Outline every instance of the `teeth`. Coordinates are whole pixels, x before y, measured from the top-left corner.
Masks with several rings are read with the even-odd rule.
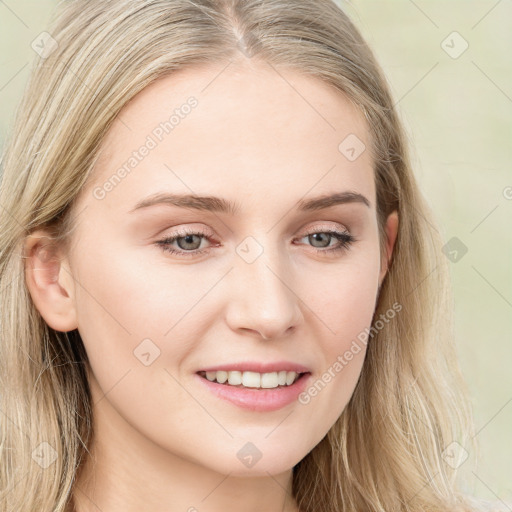
[[[286,385],[290,385],[294,382],[296,374],[294,373],[296,372],[287,372],[286,381]]]
[[[261,374],[255,372],[245,371],[242,375],[242,385],[245,387],[249,387],[256,388],[261,387]]]
[[[208,373],[214,374],[213,377],[215,379],[220,383],[225,383],[228,379],[228,373],[225,371],[219,371],[217,372],[208,372]]]
[[[242,373],[238,371],[233,371],[231,372],[227,372],[228,374],[228,383],[231,385],[238,385],[242,384]]]
[[[208,381],[217,382],[222,384],[227,383],[233,386],[241,386],[251,388],[275,388],[279,386],[288,386],[294,383],[298,378],[300,374],[293,371],[285,371],[266,373],[261,374],[257,372],[247,371],[242,372],[238,371],[209,371],[204,373]]]

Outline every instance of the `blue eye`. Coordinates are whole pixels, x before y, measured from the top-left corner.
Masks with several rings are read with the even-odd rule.
[[[178,232],[173,236],[154,242],[165,252],[176,255],[186,257],[192,257],[210,252],[211,247],[200,249],[202,241],[210,238],[207,234],[202,232],[190,231],[184,229]],[[313,247],[318,254],[332,253],[338,253],[349,249],[352,243],[356,241],[355,237],[347,232],[342,232],[331,230],[317,231],[307,234],[301,238],[307,238],[311,242],[321,244],[317,246],[313,245]],[[331,241],[337,241],[336,246],[331,246]],[[173,246],[177,242],[178,248]]]

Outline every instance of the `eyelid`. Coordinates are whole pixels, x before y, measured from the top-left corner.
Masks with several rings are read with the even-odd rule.
[[[341,224],[333,222],[331,225],[327,224],[315,225],[305,230],[305,235],[311,234],[312,233],[316,233],[322,230],[331,231],[340,231],[349,232],[349,229],[345,226]]]
[[[215,232],[211,229],[205,226],[197,227],[193,225],[187,224],[186,226],[180,225],[163,230],[163,232],[167,232],[169,230],[173,230],[166,234],[160,234],[159,237],[161,239],[173,238],[195,234],[202,235],[209,238],[216,238]]]
[[[213,230],[207,227],[196,228],[190,225],[186,225],[186,227],[179,227],[174,231],[166,235],[161,235],[160,240],[164,239],[175,238],[185,236],[192,234],[202,235],[208,238],[215,238],[216,236]],[[298,237],[301,238],[325,230],[325,232],[338,231],[350,233],[349,229],[345,226],[340,224],[334,226],[327,224],[323,224],[319,225],[314,225],[304,230],[301,229],[302,234]],[[332,224],[336,224],[333,221]]]

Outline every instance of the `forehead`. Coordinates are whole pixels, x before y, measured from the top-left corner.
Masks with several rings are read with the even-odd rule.
[[[243,196],[245,203],[250,204],[252,198],[261,204],[261,200],[284,203],[288,200],[295,202],[311,190],[315,195],[348,189],[363,193],[374,204],[373,173],[369,149],[370,143],[366,122],[360,111],[340,92],[316,78],[290,69],[277,68],[260,62],[253,61],[243,64],[205,65],[184,69],[159,79],[136,95],[121,111],[103,141],[100,158],[94,170],[91,187],[100,186],[109,189],[102,206],[128,203],[132,206],[144,195],[164,190],[186,193],[218,195],[233,199]]]

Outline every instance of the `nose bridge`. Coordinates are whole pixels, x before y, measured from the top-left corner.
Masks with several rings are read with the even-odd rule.
[[[233,328],[244,328],[259,331],[265,338],[275,337],[285,333],[289,327],[296,325],[300,318],[300,300],[292,290],[291,282],[292,278],[288,269],[286,252],[279,247],[277,241],[272,241],[272,236],[258,236],[259,240],[250,235],[237,246],[234,267],[231,278],[237,281],[233,287],[235,291],[232,299],[230,320]]]

